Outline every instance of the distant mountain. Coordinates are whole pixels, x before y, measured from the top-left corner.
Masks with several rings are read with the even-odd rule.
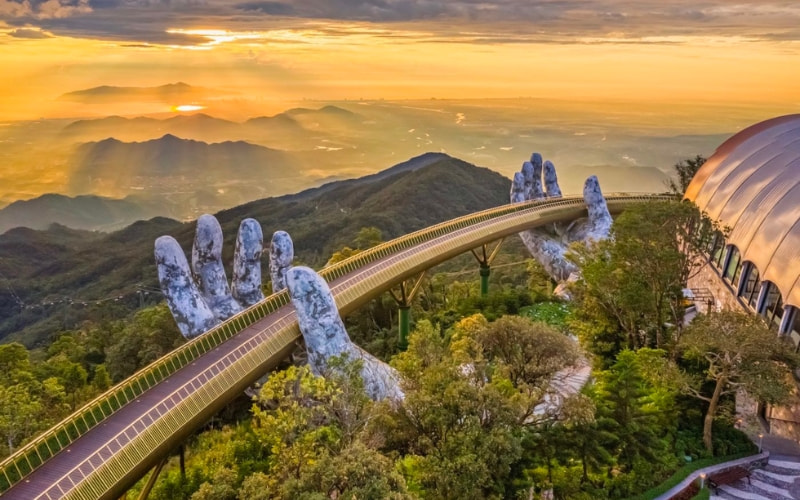
[[[78,142],[85,142],[113,137],[118,140],[130,142],[151,140],[169,134],[180,137],[208,142],[218,142],[229,138],[242,137],[242,126],[238,123],[213,117],[202,113],[187,115],[180,115],[166,119],[158,119],[146,117],[127,118],[116,116],[112,116],[100,119],[79,120],[69,124],[62,131],[60,138]]]
[[[443,155],[423,156],[364,179],[334,183],[321,190],[255,201],[217,214],[225,235],[224,257],[226,265],[230,263],[238,225],[244,217],[255,217],[261,224],[267,240],[275,230],[287,230],[295,242],[296,261],[319,267],[337,250],[351,243],[362,226],[378,226],[386,240],[443,220],[507,203],[510,180],[495,172]],[[51,229],[43,232],[18,228],[0,236],[0,263],[24,263],[3,270],[9,281],[0,287],[0,339],[19,340],[30,346],[40,345],[62,328],[74,326],[84,319],[98,314],[105,318],[127,314],[140,305],[135,286],[158,287],[152,248],[155,238],[163,234],[173,234],[188,251],[194,234],[194,225],[157,217],[148,221],[140,221],[122,230],[109,234],[97,234],[79,243],[71,232],[65,235]],[[41,256],[29,249],[45,241],[50,249]],[[54,297],[69,297],[77,306],[66,302],[45,306]],[[110,298],[114,307],[93,306],[93,301]],[[149,294],[153,300],[160,299],[156,294]]]
[[[145,101],[153,100],[173,104],[179,104],[179,101],[200,99],[220,94],[218,90],[192,86],[183,82],[178,82],[155,87],[136,87],[102,86],[70,92],[62,95],[58,98],[64,100],[91,103],[126,100]]]
[[[77,193],[89,192],[120,196],[138,193],[153,195],[192,193],[208,190],[223,194],[229,191],[237,194],[232,199],[240,200],[282,194],[307,186],[308,182],[300,167],[290,154],[241,141],[209,144],[201,141],[184,139],[168,134],[156,140],[128,143],[111,138],[81,145],[77,149],[71,163],[73,169],[70,180],[70,192]]]
[[[15,202],[0,210],[0,233],[19,226],[35,229],[45,229],[54,223],[76,229],[108,231],[122,228],[138,220],[147,219],[159,215],[154,208],[123,199],[115,199],[86,195],[73,198],[57,194],[47,194],[34,199]]]
[[[61,132],[59,139],[74,142],[88,142],[111,138],[126,142],[151,140],[170,134],[183,138],[211,142],[220,142],[228,140],[243,140],[264,145],[281,145],[280,149],[284,148],[313,150],[318,144],[313,141],[339,135],[349,135],[361,129],[363,118],[353,112],[334,106],[325,106],[319,109],[294,108],[272,116],[255,117],[241,123],[221,119],[202,113],[179,115],[164,119],[145,117],[130,118],[113,116],[103,118],[78,120],[67,125]]]

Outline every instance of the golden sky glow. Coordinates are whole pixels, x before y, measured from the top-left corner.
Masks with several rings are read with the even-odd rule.
[[[213,90],[201,104],[211,111],[233,101],[249,100],[263,104],[298,100],[534,97],[571,100],[706,101],[729,103],[786,103],[788,113],[800,107],[800,31],[800,8],[790,2],[720,1],[695,2],[662,2],[676,7],[660,16],[635,10],[636,3],[612,0],[587,2],[597,10],[557,11],[558,2],[541,1],[542,10],[530,11],[522,0],[488,2],[465,18],[452,7],[463,2],[430,2],[430,10],[419,12],[412,9],[343,11],[340,19],[321,18],[340,14],[320,10],[318,2],[211,3],[197,13],[187,6],[181,15],[166,14],[154,22],[148,6],[135,9],[125,2],[101,9],[88,2],[62,2],[60,11],[52,2],[19,4],[14,0],[0,0],[0,120],[109,114],[107,107],[58,99],[65,93],[105,85],[147,88],[180,81]],[[122,114],[167,111],[186,102],[132,102],[112,112]],[[516,22],[516,13],[547,17],[546,23]],[[232,17],[226,9],[248,12],[247,16]],[[604,25],[593,21],[598,15],[608,17]],[[464,1],[464,10],[476,4]]]

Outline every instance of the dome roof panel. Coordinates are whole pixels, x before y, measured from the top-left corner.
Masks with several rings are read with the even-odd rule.
[[[759,270],[764,279],[774,282],[780,290],[787,304],[800,307],[800,115],[787,115],[754,125],[736,134],[722,144],[697,173],[687,189],[685,197],[693,201],[723,226],[732,228],[727,243],[735,245],[740,250],[743,259],[752,262]]]
[[[790,137],[793,131],[800,128],[800,121],[792,121],[779,123],[756,134],[749,134],[737,141],[734,141],[741,133],[728,140],[724,145],[735,146],[731,150],[729,147],[718,149],[707,164],[714,160],[707,168],[705,164],[701,169],[705,175],[695,177],[687,190],[686,197],[695,201],[698,206],[716,209],[718,205],[708,207],[709,201],[717,190],[725,185],[729,176],[735,172],[743,163],[748,164],[748,159],[752,156],[758,154],[762,161],[768,160],[770,150],[775,147],[775,142],[780,143]],[[703,184],[695,189],[691,189],[696,181]],[[721,149],[726,152],[718,158]],[[779,151],[776,147],[774,155],[778,155]]]
[[[744,249],[732,233],[729,242],[737,246],[742,252],[746,252],[748,257],[759,269],[765,277],[777,275],[783,277],[779,279],[771,279],[782,292],[791,288],[796,280],[797,275],[792,276],[788,285],[786,285],[787,276],[785,274],[786,263],[781,262],[773,258],[778,247],[787,236],[788,232],[792,229],[800,218],[800,184],[795,183],[785,194],[768,209],[748,246]],[[777,269],[769,268],[774,265]]]
[[[784,239],[779,243],[772,256],[772,260],[780,265],[767,264],[764,279],[770,280],[777,285],[783,297],[791,298],[793,289],[797,282],[797,277],[800,277],[800,220],[796,220],[794,225],[785,235]]]
[[[767,147],[761,148],[738,164],[736,168],[732,169],[721,184],[719,184],[707,203],[705,211],[713,218],[725,220],[728,224],[733,225],[746,204],[737,206],[733,199],[743,184],[753,181],[763,180],[765,175],[761,170],[769,169],[769,165],[782,164],[785,169],[786,162],[797,156],[800,151],[800,135],[796,136],[787,134],[777,138]],[[722,215],[727,206],[732,218],[726,218]],[[787,150],[794,144],[795,151]]]
[[[743,252],[747,252],[754,237],[758,232],[765,219],[775,206],[795,185],[791,182],[792,172],[787,170],[784,166],[779,172],[770,178],[760,191],[753,196],[749,201],[745,199],[741,201],[744,208],[737,219],[730,224],[726,223],[731,229],[728,241],[737,245]]]
[[[770,183],[775,182],[777,177],[786,170],[786,158],[782,155],[778,155],[757,169],[753,168],[749,174],[730,196],[727,202],[719,214],[719,219],[727,221],[729,225],[736,227],[738,221],[743,214],[751,210],[750,205],[753,201],[757,199],[759,193],[770,185]],[[797,143],[800,147],[800,138]]]

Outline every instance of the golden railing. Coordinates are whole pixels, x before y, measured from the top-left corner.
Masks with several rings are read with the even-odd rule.
[[[364,251],[320,271],[320,275],[330,283],[352,274],[332,287],[340,312],[347,314],[390,286],[420,271],[477,246],[531,227],[556,221],[575,219],[586,213],[581,197],[556,199],[507,205],[453,219],[409,234]],[[114,490],[122,478],[142,473],[143,459],[171,443],[182,427],[201,424],[211,410],[215,411],[226,395],[233,397],[285,357],[298,338],[299,331],[292,311],[290,320],[282,321],[275,327],[260,332],[232,353],[242,352],[234,362],[187,392],[186,397],[164,415],[160,414],[142,429],[135,429],[140,419],[117,435],[135,430],[135,441],[113,452],[113,457],[91,469],[100,473],[85,481],[69,495],[54,490],[52,498],[83,494],[99,498]],[[28,443],[0,463],[0,493],[4,492],[98,424],[146,391],[248,327],[289,303],[288,294],[284,291],[272,295],[157,360],[86,404],[56,425]],[[630,204],[675,198],[668,195],[649,195],[616,194],[607,197],[610,212],[617,213]],[[394,255],[376,271],[362,280],[356,271]],[[422,244],[428,245],[407,257],[400,252]]]

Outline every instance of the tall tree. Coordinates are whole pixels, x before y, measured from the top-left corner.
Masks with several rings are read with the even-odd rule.
[[[706,158],[700,155],[696,155],[695,157],[680,161],[674,164],[673,168],[677,178],[671,178],[668,182],[668,186],[671,192],[679,195],[683,195],[694,176],[700,168],[706,162]]]
[[[709,453],[713,453],[712,426],[722,397],[743,390],[759,400],[773,404],[781,403],[789,397],[791,373],[799,360],[785,340],[776,337],[761,317],[737,311],[723,311],[697,317],[686,330],[680,342],[685,358],[704,361],[707,365],[704,378],[712,383],[713,389],[710,395],[703,391],[699,380],[686,384],[685,389],[687,393],[708,403],[703,426],[703,441]]]
[[[647,381],[636,353],[630,350],[624,350],[618,354],[617,359],[613,366],[601,375],[598,388],[598,392],[601,397],[598,414],[617,423],[614,433],[618,439],[616,450],[620,464],[628,471],[632,470],[637,459],[657,461],[664,446],[659,439],[657,421],[650,396],[652,387]]]
[[[675,201],[648,203],[629,208],[615,220],[609,240],[575,246],[569,257],[582,269],[582,279],[574,285],[579,320],[607,324],[612,321],[623,336],[610,344],[635,349],[642,347],[669,348],[680,335],[683,313],[683,289],[689,278],[697,273],[707,263],[704,254],[718,227],[692,203]],[[600,355],[616,354],[604,352]]]

